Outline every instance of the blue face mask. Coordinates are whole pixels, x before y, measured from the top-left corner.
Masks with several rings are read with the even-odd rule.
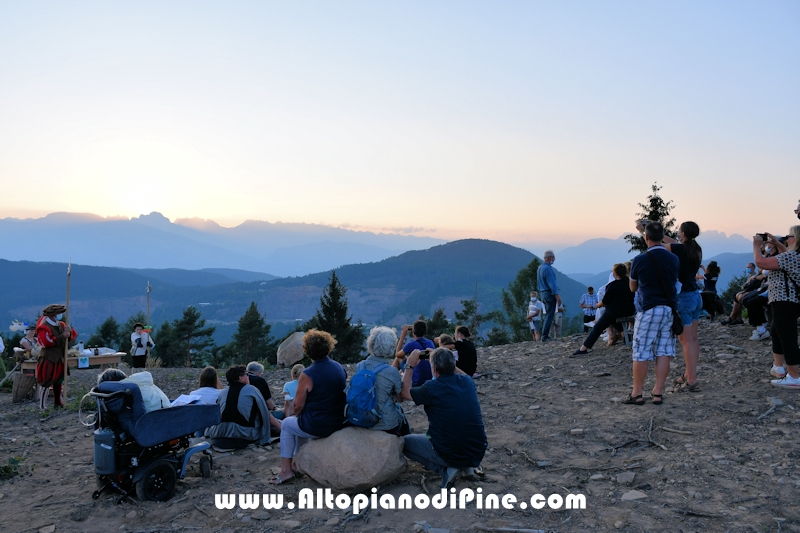
[[[748,275],[751,275],[753,273],[753,269],[748,267],[747,269],[746,267],[746,271]]]

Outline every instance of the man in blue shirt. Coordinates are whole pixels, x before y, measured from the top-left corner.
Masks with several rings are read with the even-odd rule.
[[[652,394],[652,402],[658,406],[662,403],[663,389],[669,372],[670,358],[675,357],[675,337],[671,330],[673,321],[672,309],[675,299],[679,268],[679,258],[661,245],[664,235],[663,225],[658,222],[651,222],[646,225],[644,236],[649,250],[633,259],[630,274],[630,289],[637,294],[637,311],[634,329],[633,350],[633,390],[623,402],[627,404],[644,405],[643,386],[648,370],[648,361],[655,359],[656,382]]]
[[[549,341],[550,330],[556,315],[556,307],[562,305],[561,298],[557,284],[555,272],[551,265],[556,260],[552,250],[547,250],[544,254],[544,263],[538,268],[537,275],[537,287],[540,294],[541,301],[544,303],[546,316],[542,329],[542,342]]]
[[[410,369],[420,363],[419,350],[414,350],[408,358],[402,382],[401,399],[414,401],[415,405],[423,405],[429,421],[427,435],[413,434],[404,436],[404,453],[407,457],[420,463],[428,469],[439,473],[442,477],[441,488],[449,488],[460,470],[471,476],[474,468],[479,467],[488,446],[480,405],[473,380],[456,367],[455,357],[451,351],[445,348],[439,348],[432,353],[430,358],[435,378],[419,387],[412,387]]]
[[[423,320],[416,320],[412,326],[403,325],[398,342],[395,361],[392,365],[401,369],[401,363],[414,349],[425,350],[433,350],[435,347],[432,341],[424,337],[427,331],[427,323]],[[427,359],[423,359],[420,364],[415,367],[413,375],[413,386],[420,386],[432,378],[431,365]],[[410,330],[415,339],[405,344],[406,337]]]

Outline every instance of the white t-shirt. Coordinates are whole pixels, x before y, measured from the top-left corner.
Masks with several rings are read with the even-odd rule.
[[[538,315],[532,317],[532,320],[537,321],[541,320],[542,316],[545,314],[545,310],[544,305],[541,301],[537,299],[536,301],[530,301],[528,311],[529,316],[536,312],[536,310],[540,310]]]

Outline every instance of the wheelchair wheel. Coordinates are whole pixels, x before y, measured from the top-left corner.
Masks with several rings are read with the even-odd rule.
[[[145,469],[144,476],[136,483],[136,492],[140,501],[165,501],[171,498],[175,489],[177,475],[174,467],[169,461],[162,459],[148,465]]]
[[[206,478],[206,479],[211,477],[211,461],[210,457],[204,455],[200,459],[200,470],[202,478]]]

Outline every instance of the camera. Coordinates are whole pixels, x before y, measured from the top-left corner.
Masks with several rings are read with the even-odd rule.
[[[761,237],[762,240],[766,242],[768,238],[768,234],[766,233],[757,233],[757,236]]]
[[[419,360],[420,359],[429,359],[430,357],[430,349],[426,349],[424,350],[420,350]]]

